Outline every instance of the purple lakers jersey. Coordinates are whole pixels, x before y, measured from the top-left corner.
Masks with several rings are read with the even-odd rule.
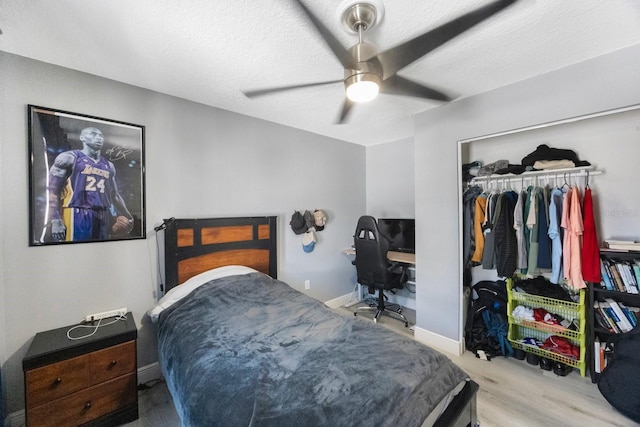
[[[113,184],[113,171],[109,161],[101,156],[97,162],[80,150],[74,150],[75,162],[67,182],[67,190],[63,202],[63,207],[69,207],[99,210],[108,210],[112,204]]]

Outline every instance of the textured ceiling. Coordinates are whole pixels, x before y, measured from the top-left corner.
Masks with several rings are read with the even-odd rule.
[[[355,106],[345,124],[335,124],[344,98],[343,84],[336,84],[302,89],[251,99],[244,96],[243,91],[275,86],[343,79],[343,69],[297,4],[290,0],[0,0],[0,50],[93,74],[201,103],[283,124],[359,144],[369,145],[413,136],[412,115],[442,105],[438,102],[383,94],[370,103]],[[640,0],[520,0],[515,4],[430,53],[401,71],[400,75],[445,92],[453,98],[468,97],[636,44],[640,43]],[[488,2],[484,0],[385,0],[382,22],[365,34],[365,39],[384,51]],[[341,26],[338,16],[350,0],[302,0],[347,48],[358,39]]]

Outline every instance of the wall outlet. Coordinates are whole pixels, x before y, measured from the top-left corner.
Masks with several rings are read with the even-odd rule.
[[[102,312],[92,314],[85,316],[85,321],[89,322],[98,320],[110,317],[121,316],[125,315],[127,312],[127,308],[119,308],[119,309]]]
[[[310,288],[310,280],[305,280],[304,284],[305,290],[309,290]]]

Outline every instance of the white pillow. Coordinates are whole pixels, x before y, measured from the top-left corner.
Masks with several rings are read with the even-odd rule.
[[[204,284],[212,280],[235,275],[247,274],[257,272],[257,270],[249,267],[237,265],[230,265],[209,270],[192,277],[180,285],[173,288],[164,295],[148,313],[153,322],[157,322],[158,317],[161,312],[186,296],[195,289]]]

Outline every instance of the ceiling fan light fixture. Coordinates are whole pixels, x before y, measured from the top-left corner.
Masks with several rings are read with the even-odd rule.
[[[346,94],[347,98],[353,102],[359,103],[370,101],[377,97],[379,90],[380,80],[377,75],[369,73],[360,73],[352,76],[345,80]]]

